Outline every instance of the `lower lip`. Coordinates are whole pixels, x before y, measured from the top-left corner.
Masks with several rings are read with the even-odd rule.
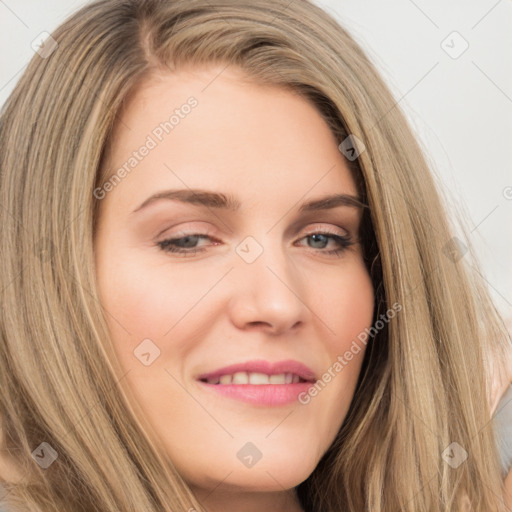
[[[288,384],[270,384],[254,385],[246,384],[240,385],[232,384],[228,385],[214,384],[199,381],[199,384],[205,388],[230,398],[253,404],[265,406],[280,406],[289,404],[298,401],[298,396],[302,393],[307,393],[308,389],[314,384],[307,382]]]

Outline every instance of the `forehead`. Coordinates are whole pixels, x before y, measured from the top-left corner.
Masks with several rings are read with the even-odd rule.
[[[159,188],[192,187],[233,189],[250,195],[250,191],[274,195],[276,199],[290,193],[298,199],[312,191],[320,193],[333,192],[357,193],[354,181],[344,158],[338,149],[339,143],[314,105],[307,99],[289,90],[272,86],[262,86],[252,82],[237,69],[213,67],[152,76],[140,85],[128,99],[118,118],[107,162],[107,175],[113,176],[124,167],[122,188],[128,193],[140,195],[154,192]]]

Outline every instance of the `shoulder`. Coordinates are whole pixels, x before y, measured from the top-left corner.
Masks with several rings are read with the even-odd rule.
[[[509,383],[508,387],[501,397],[496,408],[493,418],[494,425],[502,469],[503,474],[508,473],[512,467],[512,385]]]

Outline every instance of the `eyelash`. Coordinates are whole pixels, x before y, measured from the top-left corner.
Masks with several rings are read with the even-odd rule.
[[[206,250],[205,248],[191,248],[187,249],[176,247],[170,244],[178,242],[190,237],[199,237],[214,240],[211,236],[199,233],[191,233],[178,238],[172,238],[161,241],[157,243],[161,250],[168,252],[185,256],[192,256]],[[299,240],[317,235],[321,235],[335,241],[341,249],[324,250],[318,249],[319,252],[335,257],[340,257],[345,250],[346,249],[355,243],[349,235],[342,235],[331,233],[324,231],[319,231],[317,232],[308,233]],[[315,247],[310,249],[316,251]]]

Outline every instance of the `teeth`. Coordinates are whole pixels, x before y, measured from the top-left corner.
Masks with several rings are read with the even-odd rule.
[[[284,384],[299,383],[301,379],[298,375],[290,373],[286,373],[271,375],[255,372],[236,372],[235,374],[221,375],[223,376],[207,379],[208,384],[219,384],[223,385],[236,384],[266,385],[271,384]]]
[[[258,385],[265,384],[269,384],[269,376],[265,374],[261,373],[249,373],[249,383]]]
[[[220,377],[220,384],[226,385],[227,384],[231,384],[232,382],[232,376],[230,375],[224,375]]]
[[[269,380],[270,384],[284,384],[285,382],[285,374],[276,374],[278,375],[273,375],[269,376]]]
[[[249,377],[247,373],[248,372],[238,372],[233,375],[232,382],[234,384],[248,384],[249,382]]]

